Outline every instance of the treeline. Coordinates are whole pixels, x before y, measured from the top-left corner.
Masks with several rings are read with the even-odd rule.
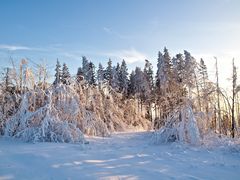
[[[206,132],[212,130],[220,134],[228,135],[234,137],[237,135],[240,122],[240,110],[238,94],[240,88],[237,84],[237,74],[236,67],[233,59],[232,80],[232,94],[226,93],[219,84],[218,79],[218,75],[217,58],[216,61],[216,82],[211,82],[208,78],[207,66],[202,58],[199,63],[187,50],[182,54],[180,53],[173,57],[171,57],[167,48],[164,48],[163,52],[158,52],[157,67],[157,72],[154,73],[152,64],[149,60],[145,60],[144,68],[136,67],[136,69],[129,73],[126,62],[124,60],[120,63],[113,65],[110,58],[105,68],[100,62],[97,67],[83,55],[82,60],[82,66],[78,68],[77,74],[71,77],[67,65],[64,63],[62,67],[58,60],[56,65],[54,82],[51,85],[47,80],[47,72],[45,67],[40,65],[36,73],[31,68],[27,66],[27,62],[24,59],[19,66],[18,71],[14,63],[12,68],[6,68],[3,73],[3,79],[1,83],[1,114],[4,119],[12,116],[18,109],[21,98],[15,98],[19,96],[30,89],[40,88],[44,89],[61,84],[68,86],[82,86],[82,88],[93,88],[99,91],[107,89],[109,93],[116,93],[121,94],[122,100],[133,99],[137,101],[138,112],[143,114],[148,119],[152,122],[152,128],[158,129],[166,125],[166,121],[173,112],[180,111],[181,107],[187,104],[192,108],[197,119],[202,125],[202,131]],[[6,103],[14,104],[10,109],[5,108]],[[182,117],[180,112],[178,121],[182,121]]]

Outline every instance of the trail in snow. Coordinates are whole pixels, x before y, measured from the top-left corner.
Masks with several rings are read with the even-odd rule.
[[[206,149],[197,147],[191,147],[177,143],[165,145],[154,145],[150,143],[152,132],[135,132],[133,133],[117,133],[108,138],[88,137],[89,144],[83,145],[76,144],[52,143],[44,143],[30,144],[7,139],[0,139],[0,179],[239,179],[240,165],[240,154],[225,151],[218,149],[210,151]]]

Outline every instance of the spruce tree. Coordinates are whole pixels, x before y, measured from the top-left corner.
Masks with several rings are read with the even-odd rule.
[[[156,82],[156,87],[158,91],[159,91],[161,87],[166,81],[166,76],[164,72],[165,62],[163,55],[159,50],[158,56],[157,65]]]
[[[113,67],[113,73],[112,71],[113,76],[112,83],[111,85],[113,89],[115,89],[118,93],[120,90],[120,80],[119,82],[120,78],[120,66],[118,62],[116,67]]]
[[[128,71],[127,66],[125,60],[123,60],[120,68],[119,74],[120,90],[122,92],[125,94],[127,93],[128,85],[128,80],[129,82],[128,77]]]
[[[144,71],[147,81],[148,81],[150,90],[154,90],[153,89],[154,84],[152,83],[154,83],[153,80],[153,68],[151,63],[147,60],[145,60],[145,64]]]
[[[76,77],[77,75],[76,80],[79,84],[83,79],[84,81],[84,74],[82,68],[83,67],[79,67],[77,73]]]
[[[135,83],[135,71],[132,71],[129,78],[128,91],[128,96],[134,96],[135,94],[135,89],[134,91]]]
[[[175,79],[178,84],[182,84],[185,77],[186,77],[185,70],[185,66],[183,57],[184,56],[180,53],[176,55],[174,69]]]
[[[60,83],[61,82],[62,74],[61,70],[61,66],[58,60],[57,61],[57,62],[55,70],[55,79],[53,84],[56,85]]]
[[[89,79],[88,80],[87,75],[89,68],[89,63],[86,57],[84,55],[82,58],[82,70],[84,78],[88,83]]]
[[[201,57],[199,67],[199,73],[201,77],[200,77],[204,87],[205,86],[207,85],[205,84],[207,79],[208,79],[207,67],[203,59]]]
[[[66,85],[70,85],[71,84],[70,80],[71,82],[71,78],[68,67],[67,66],[65,62],[63,65],[62,71],[62,75],[61,82]]]
[[[194,86],[195,82],[195,73],[196,65],[196,61],[191,55],[188,51],[185,50],[184,53],[185,58],[184,60],[185,64],[184,66],[185,76],[184,80],[185,78],[185,83],[186,83],[189,89]]]
[[[95,66],[91,61],[89,64],[89,69],[87,73],[87,75],[88,83],[91,85],[96,85],[95,69]]]
[[[97,73],[97,77],[98,85],[101,86],[103,84],[104,80],[104,69],[101,63],[100,62],[98,68]]]
[[[110,86],[112,85],[113,73],[112,62],[110,58],[107,64],[107,67],[105,71],[104,76]]]
[[[163,53],[164,61],[164,68],[163,70],[166,77],[166,84],[167,82],[166,86],[169,87],[171,83],[171,81],[173,77],[173,67],[172,60],[170,56],[167,48],[165,46],[164,51],[164,55]]]

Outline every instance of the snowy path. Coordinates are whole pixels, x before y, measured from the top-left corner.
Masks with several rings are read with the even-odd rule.
[[[91,143],[83,146],[73,144],[39,143],[35,144],[25,143],[8,140],[0,139],[0,180],[5,179],[240,179],[240,153],[234,153],[228,152],[218,149],[213,151],[209,151],[203,148],[189,147],[175,143],[168,145],[153,145],[149,143],[151,138],[151,132],[140,132],[136,133],[118,133],[109,138],[87,138]]]

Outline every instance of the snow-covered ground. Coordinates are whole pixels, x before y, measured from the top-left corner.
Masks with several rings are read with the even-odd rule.
[[[15,140],[5,139],[0,139],[0,179],[78,179],[170,179],[240,179],[240,152],[230,151],[223,148],[218,148],[211,150],[202,147],[190,146],[177,143],[162,145],[155,145],[150,143],[152,132],[133,132],[131,133],[117,133],[108,138],[88,137],[89,144],[82,145],[76,144],[54,143],[39,143],[35,144],[19,142]]]

